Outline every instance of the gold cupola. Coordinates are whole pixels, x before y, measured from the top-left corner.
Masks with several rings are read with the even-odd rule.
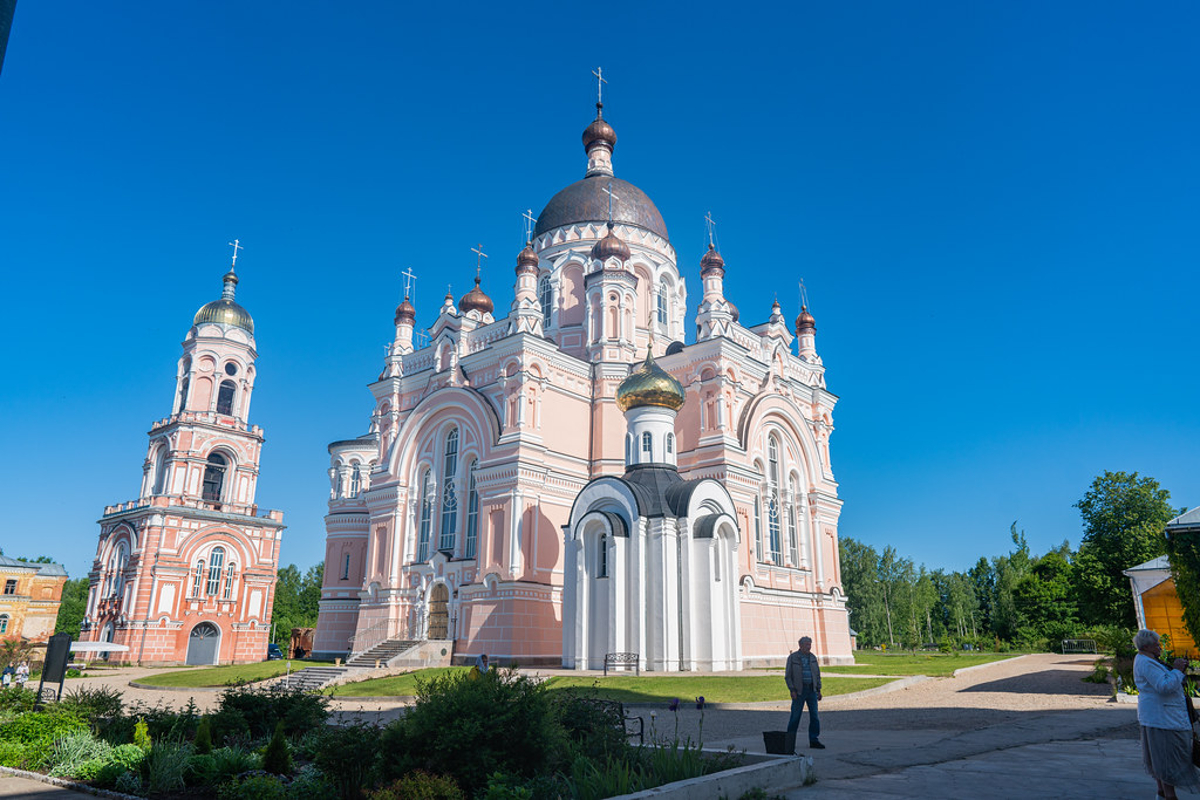
[[[254,331],[254,322],[248,311],[234,301],[235,292],[238,278],[232,269],[223,276],[224,287],[221,298],[206,304],[200,308],[194,316],[193,325],[199,325],[203,323],[213,323],[229,325],[240,328],[253,335]]]
[[[682,384],[654,362],[652,354],[648,349],[645,361],[620,384],[616,394],[616,403],[623,413],[635,407],[655,406],[677,411],[685,404],[685,393]]]

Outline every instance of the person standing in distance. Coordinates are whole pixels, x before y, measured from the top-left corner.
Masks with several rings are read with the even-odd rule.
[[[787,733],[795,733],[799,725],[805,704],[807,704],[810,716],[808,735],[810,749],[826,749],[819,740],[820,726],[818,711],[818,701],[822,698],[820,669],[817,658],[811,651],[812,639],[806,635],[798,640],[798,650],[789,654],[785,669],[785,680],[791,695],[791,713],[787,729]]]

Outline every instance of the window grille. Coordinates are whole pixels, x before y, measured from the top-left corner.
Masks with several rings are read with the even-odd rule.
[[[474,558],[476,554],[478,531],[479,503],[479,496],[477,488],[476,473],[478,462],[474,461],[469,468],[468,473],[469,479],[468,494],[467,527],[464,557],[469,558]]]
[[[220,583],[225,553],[224,549],[220,547],[216,547],[211,551],[206,590],[206,594],[211,596],[217,594],[220,588]]]
[[[456,531],[458,504],[455,486],[455,477],[457,469],[459,434],[457,428],[453,428],[447,437],[444,458],[441,522],[441,532],[438,549],[444,551],[453,551]]]

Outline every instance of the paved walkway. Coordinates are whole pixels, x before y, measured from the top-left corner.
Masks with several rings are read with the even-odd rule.
[[[94,796],[50,785],[26,778],[0,773],[0,798],[16,800],[95,800]]]

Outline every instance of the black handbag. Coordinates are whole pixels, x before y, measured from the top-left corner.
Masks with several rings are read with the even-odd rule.
[[[1192,762],[1195,766],[1200,767],[1200,739],[1197,739],[1194,727],[1193,726],[1192,747]],[[1185,693],[1185,702],[1187,710],[1189,722],[1194,726],[1197,721],[1197,713],[1192,698]]]

